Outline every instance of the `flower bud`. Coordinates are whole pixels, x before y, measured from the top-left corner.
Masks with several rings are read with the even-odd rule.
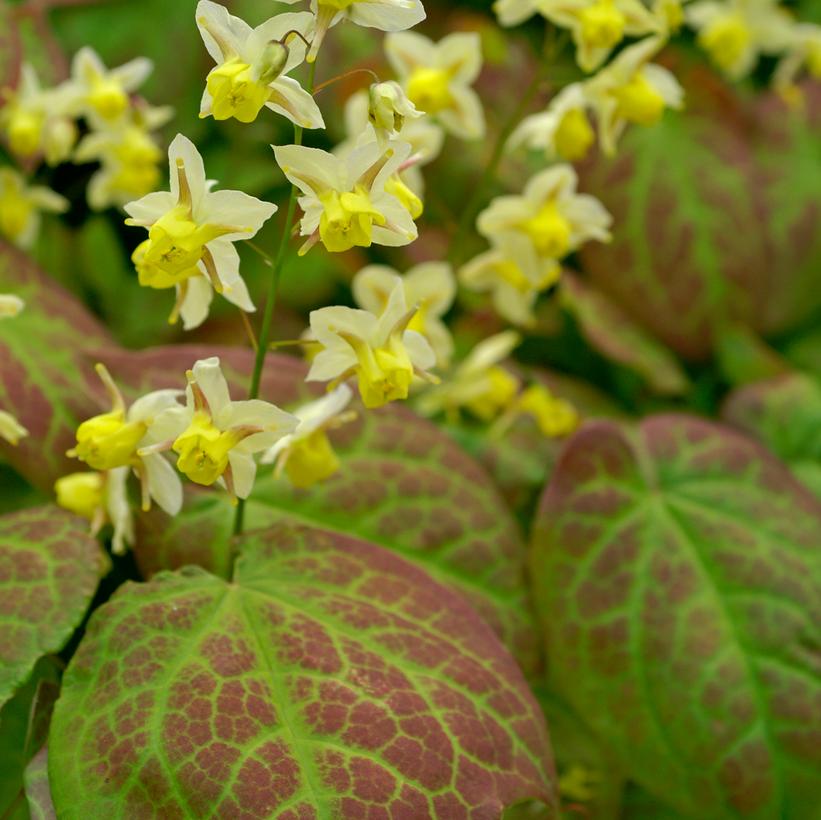
[[[262,84],[267,85],[274,81],[283,71],[289,57],[289,50],[286,45],[278,41],[272,41],[266,46],[258,59],[255,63],[255,69],[258,74],[258,82]]]
[[[391,132],[401,132],[406,117],[415,118],[422,116],[422,114],[407,97],[399,84],[393,81],[372,84],[369,89],[369,104],[368,115],[370,121],[376,129]]]

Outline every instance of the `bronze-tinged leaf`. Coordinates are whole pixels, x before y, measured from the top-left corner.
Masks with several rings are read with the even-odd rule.
[[[26,306],[20,316],[0,322],[0,408],[12,413],[31,434],[14,447],[0,439],[0,455],[34,486],[51,494],[54,481],[60,476],[77,469],[77,463],[65,457],[65,451],[72,446],[77,425],[88,415],[98,412],[104,401],[99,381],[94,374],[92,350],[110,345],[108,333],[76,299],[42,272],[21,252],[0,240],[0,293],[12,293],[25,300]]]
[[[28,676],[39,657],[61,649],[83,617],[102,577],[108,571],[109,561],[99,544],[88,532],[88,522],[54,506],[43,506],[0,517],[0,704],[4,703]]]
[[[58,820],[52,803],[47,770],[48,760],[47,747],[44,746],[32,759],[26,768],[24,776],[25,793],[31,820]]]
[[[358,405],[357,419],[331,435],[342,462],[338,475],[308,490],[294,490],[285,478],[274,478],[272,468],[260,468],[256,488],[246,508],[247,527],[264,527],[280,520],[303,520],[387,547],[425,567],[437,580],[465,594],[528,670],[538,665],[538,650],[524,575],[525,550],[517,524],[484,470],[437,427],[398,404],[370,412]],[[145,575],[194,563],[223,576],[230,571],[232,526],[235,512],[226,495],[217,491],[190,497],[183,514],[173,521],[157,511],[142,522],[135,555]],[[251,370],[252,353],[245,350],[177,346],[137,354],[111,353],[104,360],[126,385],[138,380],[141,390],[180,385],[179,377],[199,356],[219,355],[237,397],[243,394],[245,379]],[[291,357],[270,355],[266,367],[261,397],[287,408],[312,397],[304,383],[306,364]]]
[[[534,593],[546,635],[547,662],[555,685],[589,726],[607,742],[632,780],[683,814],[697,818],[813,819],[821,784],[821,505],[768,451],[733,430],[688,416],[652,416],[633,429],[611,422],[591,422],[571,440],[545,493],[534,528],[533,557]]]
[[[787,463],[800,480],[821,497],[821,381],[803,374],[794,373],[743,387],[730,394],[722,409],[722,416],[729,423],[746,431],[760,440]]]
[[[499,818],[506,806],[532,798],[556,809],[552,761],[544,721],[514,661],[466,602],[405,559],[357,539],[300,525],[283,525],[244,537],[233,580],[229,583],[195,567],[159,575],[147,584],[126,584],[95,614],[65,676],[48,746],[52,796],[58,817],[247,817],[288,819],[390,817]]]
[[[609,359],[627,367],[638,373],[655,393],[667,396],[676,396],[686,393],[690,385],[689,379],[672,352],[636,323],[602,292],[576,276],[564,273],[561,283],[561,299],[563,304],[575,318],[582,334],[589,344]]]

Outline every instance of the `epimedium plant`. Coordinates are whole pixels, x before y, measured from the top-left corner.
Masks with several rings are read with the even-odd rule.
[[[281,171],[283,199],[275,203],[240,190],[241,152],[211,180],[212,154],[181,132],[163,146],[160,129],[186,114],[150,104],[137,92],[153,67],[143,56],[112,69],[86,44],[51,84],[41,82],[27,25],[49,31],[45,9],[29,3],[3,9],[5,74],[0,131],[10,161],[0,169],[0,574],[0,817],[551,818],[819,818],[821,786],[821,532],[818,335],[817,92],[802,75],[821,76],[821,31],[771,0],[498,0],[492,9],[527,77],[484,83],[484,56],[501,31],[486,16],[459,20],[437,40],[424,33],[433,4],[412,0],[315,0],[249,25],[236,8],[202,0],[174,13],[210,57],[197,117],[248,132],[269,121],[288,121],[294,137],[276,140],[265,173]],[[100,302],[66,272],[38,265],[57,214],[67,213],[69,236],[83,207],[121,218],[134,236],[122,292],[164,311],[179,332],[171,344],[124,348],[110,285]],[[354,259],[344,304],[315,303],[300,338],[283,337],[283,291],[318,259],[340,258]],[[384,59],[342,65],[335,34],[384,32]],[[686,30],[728,80],[761,79],[773,57],[771,91],[738,93],[693,55]],[[87,256],[121,244],[96,216],[78,245]],[[207,334],[225,302],[239,317],[229,345]],[[71,166],[87,168],[84,206],[62,181]],[[453,168],[465,171],[457,208],[449,214]],[[497,95],[510,116],[487,117]],[[488,143],[481,167],[469,146]]]

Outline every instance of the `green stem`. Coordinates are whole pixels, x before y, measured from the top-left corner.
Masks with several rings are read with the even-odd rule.
[[[294,222],[299,191],[296,186],[292,184],[284,225],[275,257],[269,261],[271,269],[268,292],[263,313],[263,318],[249,391],[249,399],[253,400],[258,398],[267,353],[282,271],[287,254]],[[245,502],[242,498],[237,505],[233,529],[234,535],[239,535],[243,532]],[[316,66],[316,62],[310,64],[308,84],[308,92],[313,94]],[[303,127],[294,125],[294,145],[301,145],[303,138]]]

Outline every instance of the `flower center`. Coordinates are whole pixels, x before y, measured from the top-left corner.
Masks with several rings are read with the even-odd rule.
[[[386,220],[379,211],[375,209],[368,193],[363,187],[357,186],[354,191],[340,194],[336,191],[328,191],[320,197],[324,210],[320,220],[319,232],[324,245],[330,252],[343,252],[355,246],[368,247],[372,244],[372,228],[374,223],[380,226],[385,224]]]
[[[551,258],[557,259],[563,257],[570,250],[571,227],[570,223],[561,213],[556,202],[548,201],[540,209],[537,214],[524,222],[521,226],[533,242],[539,254]]]
[[[123,140],[114,150],[114,154],[118,161],[117,171],[112,175],[111,184],[116,190],[126,192],[138,198],[155,189],[160,175],[157,164],[162,154],[149,137],[139,129],[130,129]]]
[[[42,113],[18,108],[10,117],[7,128],[9,143],[12,152],[17,155],[23,157],[31,156],[39,150],[42,131],[45,119]]]
[[[242,434],[234,431],[220,431],[214,424],[210,416],[205,411],[196,411],[188,428],[174,441],[172,448],[179,456],[177,463],[178,469],[194,482],[203,485],[211,485],[225,472],[229,463],[228,454],[243,438]]]
[[[65,509],[90,520],[94,519],[98,511],[103,505],[103,476],[99,473],[75,473],[59,478],[55,484],[55,490],[58,504]]]
[[[607,49],[611,48],[620,42],[623,36],[626,21],[624,15],[614,5],[613,0],[599,0],[599,2],[580,11],[579,16],[581,27],[581,39],[591,47]]]
[[[128,105],[128,96],[121,86],[116,80],[108,78],[99,78],[94,81],[87,98],[89,105],[102,117],[107,120],[113,120],[120,116],[126,109]]]
[[[436,114],[451,107],[453,103],[453,99],[450,89],[450,73],[443,69],[419,67],[414,70],[407,81],[407,96],[417,108],[429,114]]]
[[[287,475],[294,486],[301,488],[307,488],[333,475],[340,468],[340,462],[324,430],[317,430],[305,438],[296,442],[289,448],[285,468]]]
[[[394,400],[403,400],[407,398],[414,373],[413,365],[401,339],[398,334],[392,334],[384,347],[374,348],[359,338],[348,334],[339,334],[349,343],[356,353],[358,361],[357,372],[359,388],[364,405],[371,410]]]
[[[571,162],[584,159],[595,140],[595,134],[586,114],[582,109],[571,109],[564,114],[555,132],[554,143],[558,154],[563,158]]]
[[[737,14],[720,17],[703,29],[698,38],[701,46],[708,52],[715,63],[725,71],[731,71],[742,59],[751,42],[751,32],[743,18]]]
[[[0,172],[0,233],[13,241],[17,240],[25,231],[29,223],[34,210],[32,203],[25,197],[19,185],[12,175]]]
[[[662,116],[665,106],[664,98],[641,72],[637,72],[628,83],[612,92],[618,104],[618,114],[629,121],[643,125],[651,125],[657,122]]]
[[[105,471],[119,467],[131,465],[135,461],[137,448],[147,429],[145,422],[127,422],[123,411],[118,410],[96,416],[82,423],[77,430],[77,445],[71,453],[96,470]]]
[[[270,90],[267,85],[255,79],[250,65],[235,57],[213,69],[208,75],[206,83],[208,91],[212,98],[212,114],[216,120],[224,120],[234,117],[241,122],[248,123],[254,121],[270,96]]]
[[[574,431],[579,423],[579,416],[575,409],[569,402],[555,397],[540,385],[534,385],[523,392],[517,404],[519,412],[533,417],[542,433],[546,436],[551,437],[565,436]]]

